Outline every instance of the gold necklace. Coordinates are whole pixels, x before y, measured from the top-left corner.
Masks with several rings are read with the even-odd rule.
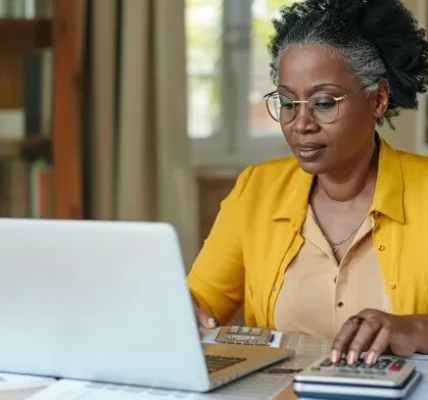
[[[360,229],[367,217],[368,213],[368,209],[363,218],[356,227],[356,228],[351,231],[345,238],[337,242],[333,242],[324,232],[316,216],[315,210],[313,210],[313,213],[314,219],[316,223],[320,229],[323,235],[331,247],[335,255],[339,249],[339,246],[347,241]]]

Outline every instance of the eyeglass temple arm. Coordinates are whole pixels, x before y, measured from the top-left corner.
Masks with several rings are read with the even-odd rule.
[[[264,98],[261,99],[266,100],[271,96],[275,94],[278,94],[277,90],[274,91],[269,93],[262,97]]]

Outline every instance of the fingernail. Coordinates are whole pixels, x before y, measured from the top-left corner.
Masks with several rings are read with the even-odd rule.
[[[331,357],[330,355],[331,361],[332,363],[336,363],[340,360],[340,356],[338,351],[334,349],[331,352]]]
[[[347,362],[349,365],[353,365],[357,360],[358,357],[356,352],[351,350],[348,354],[347,358]]]
[[[208,320],[208,323],[211,328],[213,328],[217,327],[217,323],[214,318],[210,317]]]
[[[371,352],[367,355],[365,363],[369,365],[371,365],[375,363],[376,359],[376,354],[373,352]]]

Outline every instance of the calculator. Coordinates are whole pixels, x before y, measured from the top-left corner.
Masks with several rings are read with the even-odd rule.
[[[274,339],[273,333],[271,330],[259,328],[242,326],[222,326],[216,338],[216,342],[221,343],[236,344],[240,344],[262,346],[268,346],[270,342]]]
[[[325,399],[350,399],[354,400],[371,399],[401,399],[409,395],[422,378],[413,361],[393,356],[381,356],[376,364],[369,366],[361,359],[352,365],[348,365],[344,357],[337,363],[332,363],[328,358],[307,368],[293,378],[293,389],[298,396]]]

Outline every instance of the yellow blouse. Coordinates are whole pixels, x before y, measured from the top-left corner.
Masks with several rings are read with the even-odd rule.
[[[203,310],[213,315],[224,325],[244,301],[246,325],[274,328],[274,308],[287,269],[304,242],[301,232],[308,208],[308,197],[314,177],[301,169],[296,159],[292,157],[269,162],[246,168],[239,177],[233,190],[223,202],[211,232],[198,256],[188,277],[189,288]],[[372,240],[384,284],[394,312],[399,315],[421,313],[428,314],[428,205],[428,158],[398,151],[390,147],[385,141],[381,140],[377,181],[374,198],[370,213],[375,225],[372,234]]]

